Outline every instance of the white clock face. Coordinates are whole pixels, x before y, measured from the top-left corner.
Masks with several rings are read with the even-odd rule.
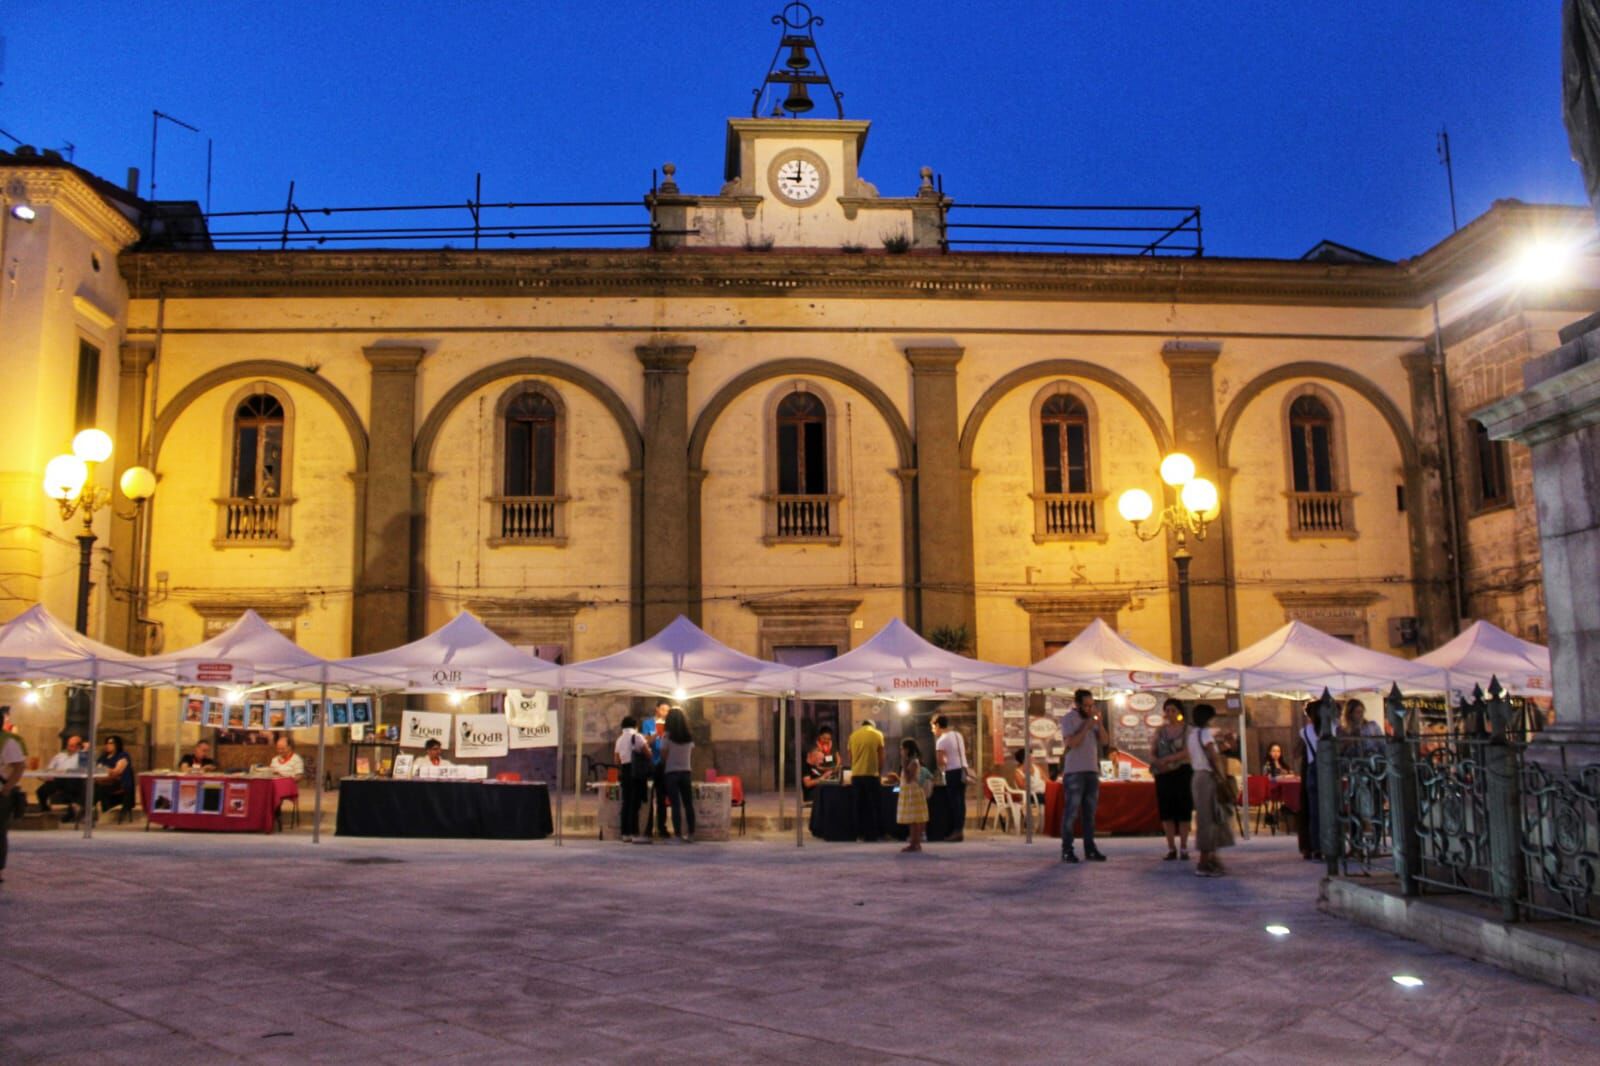
[[[792,202],[799,203],[808,202],[817,196],[822,186],[822,176],[818,167],[809,160],[802,158],[792,158],[780,164],[776,177],[777,194]]]

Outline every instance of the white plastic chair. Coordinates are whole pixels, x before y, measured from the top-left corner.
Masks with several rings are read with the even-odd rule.
[[[1020,807],[1017,801],[1020,791],[1012,788],[1003,777],[994,776],[986,779],[986,786],[991,796],[996,811],[997,825],[1004,824],[1006,832],[1016,832],[1020,826]]]

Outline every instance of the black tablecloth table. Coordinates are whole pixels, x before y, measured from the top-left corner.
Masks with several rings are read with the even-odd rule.
[[[546,784],[373,778],[341,780],[336,831],[338,835],[389,837],[533,839],[548,837],[553,831],[549,792]]]
[[[831,842],[848,842],[858,838],[855,810],[855,798],[849,786],[838,784],[818,784],[808,792],[812,807],[808,825],[811,836]],[[891,838],[902,840],[910,838],[908,826],[897,824],[898,795],[893,786],[885,784],[881,786],[880,824]],[[943,840],[949,833],[949,817],[945,805],[945,785],[936,785],[929,800],[930,818],[926,840],[933,841]]]

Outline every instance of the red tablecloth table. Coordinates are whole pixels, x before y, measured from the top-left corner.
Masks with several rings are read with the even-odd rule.
[[[1249,780],[1249,798],[1252,806],[1262,806],[1268,804],[1275,804],[1290,812],[1298,813],[1302,805],[1302,781],[1298,776],[1284,775],[1274,778],[1263,775],[1251,774]]]
[[[275,814],[281,802],[298,795],[298,782],[292,778],[233,775],[168,775],[143,774],[139,776],[140,797],[150,824],[173,828],[219,832],[273,832]],[[155,809],[155,794],[157,782],[173,782],[171,809]],[[194,813],[179,811],[184,782],[193,784],[196,792]],[[202,798],[209,787],[220,789],[220,805],[215,812],[201,810]]]
[[[1153,781],[1117,780],[1101,780],[1096,819],[1096,834],[1148,834],[1162,832]],[[1058,780],[1047,783],[1044,809],[1043,830],[1048,836],[1059,837],[1064,803],[1062,786]]]

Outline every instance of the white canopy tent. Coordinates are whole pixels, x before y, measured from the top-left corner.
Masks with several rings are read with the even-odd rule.
[[[1027,668],[1029,687],[1035,691],[1060,691],[1088,688],[1099,690],[1133,689],[1155,685],[1178,685],[1201,672],[1196,668],[1181,666],[1148,652],[1123,636],[1097,617],[1072,641],[1051,655]]]
[[[1549,648],[1523,640],[1486,621],[1479,620],[1438,648],[1417,658],[1414,662],[1442,669],[1448,673],[1450,689],[1464,694],[1476,685],[1487,691],[1492,680],[1497,680],[1506,692],[1513,695],[1548,698],[1553,696]]]
[[[792,692],[795,669],[743,654],[719,642],[681,614],[659,632],[639,644],[610,655],[565,666],[562,680],[567,691],[579,694],[608,692],[683,700],[718,694],[782,697]],[[581,790],[581,743],[575,752],[574,789]],[[779,714],[780,730],[785,717]],[[780,732],[779,751],[784,747]]]
[[[1190,689],[1236,691],[1242,695],[1274,695],[1297,699],[1315,699],[1325,689],[1336,696],[1355,691],[1384,691],[1394,684],[1411,691],[1442,692],[1448,688],[1447,672],[1438,667],[1385,654],[1334,637],[1299,621],[1291,622],[1247,647],[1198,671],[1186,682]]]
[[[1152,685],[1176,686],[1200,672],[1194,668],[1177,665],[1145,650],[1123,636],[1100,618],[1096,618],[1065,646],[1027,669],[1029,686],[1033,691],[1070,691],[1087,687],[1102,696],[1110,691],[1136,689]],[[1025,792],[1025,836],[1030,843],[1033,836],[1033,793],[1031,788]],[[1024,744],[1024,772],[1028,781],[1033,773],[1033,743]]]
[[[562,670],[563,688],[573,692],[615,692],[646,696],[669,696],[681,700],[717,694],[781,696],[793,690],[795,669],[743,654],[719,642],[681,614],[654,636],[632,647],[606,656],[569,665]]]
[[[490,630],[474,615],[464,610],[435,631],[419,639],[392,649],[328,662],[328,684],[386,692],[443,693],[502,691],[507,689],[560,690],[562,668],[518,649]]]
[[[253,611],[248,609],[232,625],[204,642],[176,652],[147,657],[144,661],[147,672],[160,678],[149,683],[167,685],[204,685],[230,687],[320,685],[324,710],[326,706],[328,661],[300,647]],[[319,843],[322,811],[322,784],[313,774],[313,843]],[[318,716],[317,773],[326,772],[326,711]],[[181,716],[173,723],[174,750],[181,746]]]
[[[89,739],[91,750],[98,730],[101,685],[106,684],[139,684],[144,680],[144,667],[139,657],[85,637],[60,622],[41,605],[37,604],[0,627],[0,678],[17,681],[85,683],[92,686]],[[94,775],[90,773],[85,782],[84,804],[87,811],[93,810]],[[86,839],[92,836],[93,817],[83,818],[83,834]]]
[[[831,660],[798,669],[795,673],[795,692],[810,699],[875,699],[892,700],[958,696],[973,697],[1026,694],[1028,687],[1028,670],[970,658],[934,646],[897,618],[890,621],[865,643]],[[797,844],[803,844],[800,793],[796,793]],[[976,765],[982,767],[980,728]],[[796,760],[799,765],[799,729],[796,721]]]
[[[440,628],[419,639],[393,649],[329,662],[327,683],[349,688],[364,688],[379,692],[474,694],[487,691],[524,690],[560,691],[561,667],[516,648],[488,628],[472,612],[462,611]],[[561,844],[562,834],[560,739],[558,735],[554,789],[556,800],[556,843]]]

